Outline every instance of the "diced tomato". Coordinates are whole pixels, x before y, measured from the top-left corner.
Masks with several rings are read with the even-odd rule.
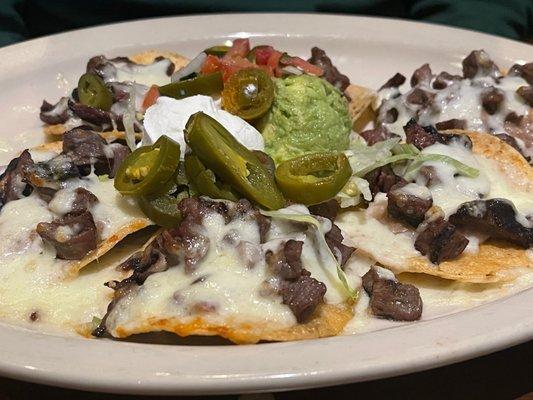
[[[246,39],[234,39],[233,42],[232,46],[228,51],[224,57],[224,58],[228,57],[232,57],[231,58],[236,56],[245,57],[247,56],[250,50],[250,44],[249,39],[245,38]]]
[[[219,58],[213,55],[208,55],[204,62],[202,66],[201,71],[202,74],[206,74],[215,72],[219,71],[221,66],[221,62]]]
[[[255,63],[259,65],[267,65],[267,63],[272,54],[275,50],[270,46],[263,46],[265,47],[260,47],[255,50]]]
[[[158,86],[156,85],[152,85],[145,95],[143,101],[142,106],[143,110],[145,110],[154,104],[157,100],[160,95]]]
[[[319,76],[323,75],[324,71],[319,67],[312,64],[304,60],[299,57],[291,57],[289,61],[289,64],[302,70],[306,73],[314,75]]]
[[[280,59],[284,53],[274,50],[270,56],[268,60],[267,64],[272,70],[277,77],[281,76],[281,70],[278,68]]]
[[[258,67],[247,59],[239,56],[233,56],[235,57],[228,58],[224,57],[221,61],[221,69],[223,72],[223,80],[225,81],[234,73],[242,69],[249,68],[254,68]]]

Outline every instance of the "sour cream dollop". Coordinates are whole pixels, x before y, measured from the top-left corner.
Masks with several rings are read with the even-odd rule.
[[[159,97],[155,104],[150,107],[146,110],[143,122],[146,134],[143,140],[143,144],[149,144],[154,143],[161,135],[166,135],[178,142],[182,148],[181,157],[182,159],[184,156],[186,145],[183,132],[185,126],[191,115],[197,112],[201,111],[217,120],[243,145],[252,150],[264,150],[264,141],[261,133],[252,126],[242,119],[221,109],[210,96],[197,95],[178,100],[167,97]]]

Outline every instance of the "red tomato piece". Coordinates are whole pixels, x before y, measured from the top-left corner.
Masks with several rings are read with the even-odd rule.
[[[219,58],[213,55],[208,55],[203,64],[201,69],[201,73],[203,74],[207,74],[219,71],[221,66],[221,62]]]
[[[289,61],[289,64],[302,70],[306,73],[314,75],[319,76],[323,75],[324,71],[319,67],[312,64],[304,60],[299,57],[291,57]]]
[[[248,54],[250,50],[250,43],[248,38],[244,38],[246,39],[234,39],[233,42],[232,46],[228,51],[224,57],[224,58],[229,57],[236,57],[234,56],[246,57]]]
[[[160,95],[158,86],[156,85],[152,85],[145,95],[143,101],[142,106],[143,110],[145,110],[154,104],[157,100]]]
[[[276,51],[270,46],[263,46],[265,47],[260,47],[255,50],[255,60],[256,64],[261,65],[267,65],[267,63],[272,54],[272,53]]]

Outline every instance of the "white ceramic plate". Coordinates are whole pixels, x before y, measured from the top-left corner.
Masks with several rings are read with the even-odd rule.
[[[435,367],[492,352],[533,338],[533,290],[529,289],[467,311],[437,314],[418,323],[403,325],[386,325],[384,329],[356,335],[309,341],[245,346],[176,346],[118,342],[58,336],[0,324],[0,375],[54,385],[100,391],[154,394],[201,394],[283,390],[339,384],[379,378]],[[0,49],[0,107],[2,118],[0,126],[0,163],[10,159],[16,151],[40,142],[38,112],[41,99],[53,100],[71,90],[90,56],[104,53],[109,56],[130,54],[145,49],[173,50],[192,57],[200,49],[235,37],[250,36],[257,43],[271,43],[294,54],[306,55],[314,44],[326,49],[338,67],[356,83],[376,88],[398,71],[408,74],[425,62],[430,62],[434,70],[457,71],[464,56],[472,49],[486,48],[500,66],[507,68],[512,62],[533,60],[533,46],[482,34],[432,25],[391,20],[324,15],[244,14],[158,19],[106,26],[47,37]]]

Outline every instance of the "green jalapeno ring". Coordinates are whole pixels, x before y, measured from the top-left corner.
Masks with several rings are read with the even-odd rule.
[[[100,76],[92,73],[85,73],[80,78],[78,82],[78,93],[79,101],[83,104],[91,107],[109,111],[113,103],[113,96],[110,90],[106,87],[104,82]]]
[[[223,56],[228,52],[231,47],[229,46],[221,45],[217,45],[208,48],[203,51],[208,55],[213,55],[219,57]]]
[[[125,195],[140,196],[160,192],[163,186],[175,173],[179,165],[180,153],[180,147],[178,143],[166,136],[161,136],[153,146],[145,146],[137,149],[124,160],[119,168],[115,177],[114,186],[121,194]]]
[[[182,216],[178,208],[178,205],[181,200],[189,197],[189,193],[186,191],[181,191],[176,197],[169,194],[165,194],[156,196],[141,196],[137,199],[139,207],[140,207],[143,213],[155,223],[160,226],[167,228],[175,227],[181,222]]]
[[[225,110],[248,121],[256,119],[266,114],[270,108],[274,99],[274,85],[271,79],[264,70],[254,68],[245,68],[231,75],[225,84],[222,93],[222,105]]]
[[[225,199],[233,201],[238,201],[239,197],[231,188],[230,186],[218,181],[214,173],[210,170],[206,168],[198,158],[198,157],[192,154],[187,154],[185,157],[185,172],[190,183],[199,194],[205,195],[214,199]]]
[[[222,72],[215,72],[210,74],[200,75],[194,78],[171,83],[163,86],[159,87],[159,91],[160,95],[170,97],[177,99],[181,99],[187,97],[200,94],[205,95],[210,95],[220,93],[223,88]]]
[[[228,184],[243,196],[256,203],[268,209],[278,209],[284,206],[285,201],[272,176],[253,153],[239,142],[216,120],[201,112],[192,115],[186,124],[185,133],[185,140],[194,153],[206,168],[216,172],[223,182]]]
[[[342,153],[314,153],[297,157],[286,161],[280,164],[275,172],[276,180],[281,190],[286,197],[294,201],[308,205],[317,204],[327,200],[335,196],[344,186],[352,175],[352,171],[347,157]]]

